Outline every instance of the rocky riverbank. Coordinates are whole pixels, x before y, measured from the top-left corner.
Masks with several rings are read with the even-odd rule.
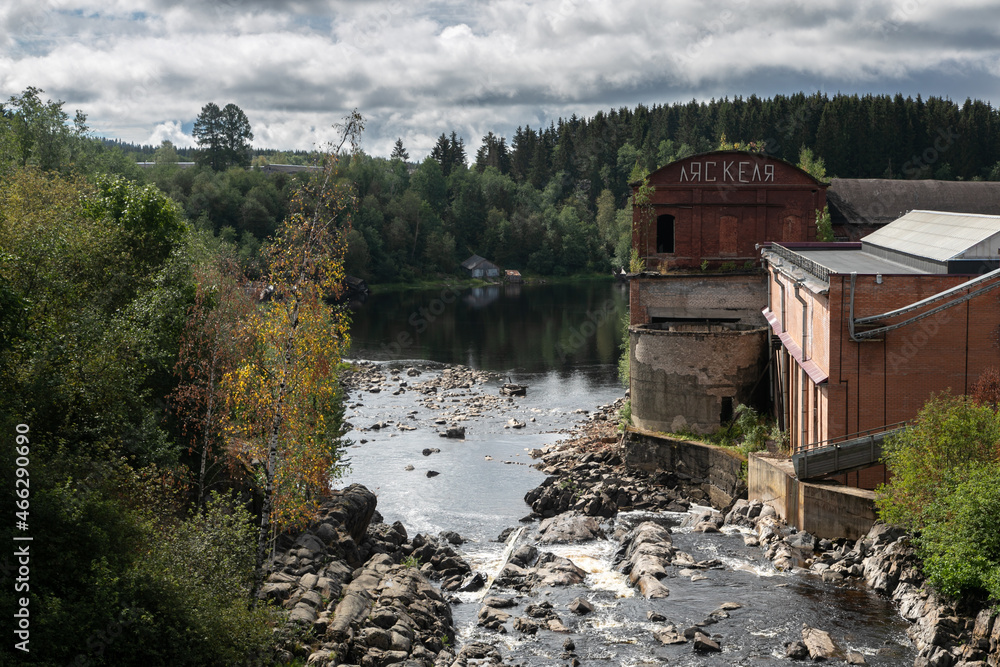
[[[538,663],[530,647],[542,647],[551,664],[579,664],[593,657],[615,655],[595,642],[594,625],[606,622],[608,610],[627,603],[629,623],[652,662],[673,660],[683,652],[707,654],[737,650],[749,639],[740,629],[757,612],[725,596],[693,617],[669,619],[671,594],[683,598],[692,586],[708,586],[730,566],[700,549],[690,533],[741,533],[744,543],[759,548],[777,568],[816,577],[831,586],[866,586],[896,600],[901,615],[912,622],[910,635],[919,653],[917,665],[997,665],[999,625],[986,614],[966,618],[922,590],[909,542],[896,531],[882,528],[853,543],[818,540],[782,524],[769,507],[744,501],[716,510],[689,511],[693,504],[707,505],[710,497],[704,481],[676,471],[641,472],[624,466],[617,424],[620,400],[590,413],[564,440],[529,452],[546,478],[524,496],[531,513],[497,539],[510,545],[499,565],[463,555],[462,538],[453,533],[409,535],[402,523],[386,524],[375,508],[375,496],[362,486],[350,486],[325,506],[323,516],[302,535],[281,541],[262,596],[287,609],[290,620],[279,660],[305,660],[314,665],[444,665]],[[422,432],[433,437],[467,425],[472,430],[516,414],[529,423],[534,402],[501,397],[488,388],[504,379],[462,367],[432,369],[362,364],[349,383],[357,407],[367,394],[381,394],[398,404],[404,394],[423,410],[414,417],[401,402],[397,414],[362,419],[361,435],[386,441],[386,431],[409,439]],[[756,637],[765,654],[795,658],[822,657],[863,664],[865,657],[845,644],[843,633],[817,620],[772,645]],[[578,555],[610,540],[614,575],[634,592],[636,602],[620,599],[633,593],[592,588],[592,570]],[[893,658],[891,645],[875,657],[869,642],[868,659],[879,664],[906,664]],[[440,448],[478,446],[481,441],[441,440]],[[733,535],[704,535],[731,543]],[[659,520],[660,512],[670,512],[670,521]],[[679,526],[676,513],[687,513]],[[402,434],[416,425],[417,434]]]
[[[846,585],[863,584],[894,601],[901,616],[912,624],[908,634],[918,650],[916,667],[1000,667],[1000,623],[989,609],[960,609],[925,586],[910,539],[900,528],[876,524],[866,537],[855,541],[818,539],[783,523],[771,507],[757,501],[738,500],[733,506],[688,518],[688,527],[697,532],[719,531],[727,526],[742,529],[746,545],[760,547],[777,569],[812,574],[825,582]],[[611,440],[610,414],[614,406],[607,406],[604,418],[593,419],[577,437],[534,453],[542,460],[536,466],[551,476],[524,497],[536,517],[551,517],[567,511],[611,519],[620,511],[639,509],[685,512],[692,500],[704,502],[708,496],[697,481],[670,471],[647,474],[627,469],[622,463],[618,439]],[[693,563],[689,555],[672,550],[669,530],[652,523],[639,526],[627,537],[619,554],[621,569],[646,597],[665,597],[669,566],[680,568],[677,573],[698,576],[697,569],[711,567],[713,563]],[[803,640],[785,646],[788,658],[839,658],[851,664],[865,664],[864,655],[841,648],[822,629],[803,627]]]
[[[442,588],[459,589],[472,570],[453,548],[462,539],[454,534],[409,537],[401,523],[385,524],[376,510],[376,495],[361,485],[350,485],[325,503],[318,519],[296,538],[280,538],[276,555],[270,563],[271,573],[259,596],[288,610],[288,624],[281,635],[285,638],[275,662],[285,663],[304,658],[309,665],[352,665],[379,666],[393,664],[422,665],[463,665],[472,649],[464,653],[455,648],[455,630],[450,606],[433,580],[442,581]]]

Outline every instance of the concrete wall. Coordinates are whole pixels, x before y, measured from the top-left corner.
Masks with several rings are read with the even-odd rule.
[[[627,466],[650,472],[659,471],[675,472],[685,485],[698,487],[702,489],[714,507],[724,509],[733,503],[736,499],[746,497],[747,488],[742,474],[743,458],[733,450],[705,444],[669,438],[639,429],[631,428],[624,442],[623,460]]]
[[[764,321],[761,312],[767,300],[767,274],[759,271],[740,273],[641,274],[630,281],[630,323],[634,325],[650,323],[654,317],[695,318],[704,319],[737,318],[742,322],[763,325]]]
[[[633,425],[650,431],[710,433],[722,426],[723,399],[729,399],[731,409],[742,403],[750,403],[755,387],[766,387],[767,380],[762,378],[767,362],[767,347],[770,329],[765,327],[742,330],[730,330],[718,325],[682,325],[665,330],[634,326],[630,328],[630,389]]]
[[[856,539],[867,534],[877,517],[874,504],[875,493],[871,491],[837,485],[802,482],[794,477],[791,461],[784,459],[773,459],[753,454],[749,457],[747,480],[749,499],[763,501],[773,506],[780,517],[789,524],[819,537]]]

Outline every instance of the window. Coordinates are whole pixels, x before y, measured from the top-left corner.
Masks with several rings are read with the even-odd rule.
[[[674,253],[674,215],[664,214],[657,217],[656,238],[656,252],[659,254]]]
[[[731,422],[734,416],[733,399],[732,397],[722,397],[720,416],[720,425],[724,426]]]

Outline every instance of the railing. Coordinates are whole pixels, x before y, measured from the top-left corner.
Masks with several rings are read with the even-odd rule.
[[[805,448],[798,451],[791,457],[796,476],[803,480],[847,473],[869,467],[879,462],[882,457],[882,443],[889,437],[908,428],[908,422],[897,423],[810,444]]]
[[[900,429],[910,424],[910,420],[906,420],[861,431],[840,436],[821,441],[817,441],[798,448],[795,453],[805,452],[830,446],[835,444],[857,439],[873,434],[881,433]]]
[[[777,243],[773,243],[770,248],[771,252],[788,261],[798,266],[820,280],[825,282],[829,282],[830,271],[825,267],[805,257],[800,254]]]

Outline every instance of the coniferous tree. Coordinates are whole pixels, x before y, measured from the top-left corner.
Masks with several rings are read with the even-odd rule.
[[[405,162],[409,159],[409,154],[405,149],[401,138],[397,138],[392,152],[390,156],[390,160],[399,160]]]
[[[198,154],[199,163],[207,165],[216,171],[223,171],[232,166],[248,166],[250,159],[250,143],[253,139],[250,123],[244,112],[237,106],[231,103],[220,109],[215,103],[209,103],[204,106],[195,122],[192,134],[201,149]]]

